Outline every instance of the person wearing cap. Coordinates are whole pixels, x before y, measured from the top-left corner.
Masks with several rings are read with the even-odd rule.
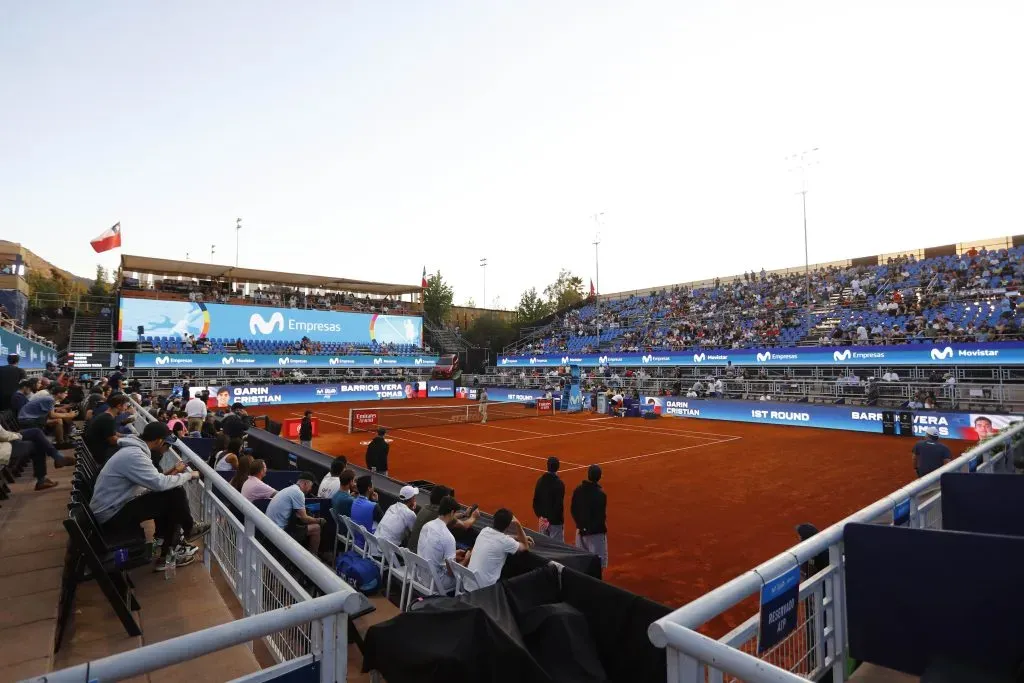
[[[371,440],[367,447],[366,454],[366,464],[367,468],[384,476],[388,476],[388,456],[390,447],[385,438],[386,428],[380,427],[377,431],[377,435]]]
[[[533,544],[533,540],[527,536],[522,525],[509,509],[501,508],[494,513],[492,526],[482,529],[477,537],[472,549],[467,555],[467,568],[474,572],[478,589],[495,584],[500,578],[507,556],[528,550]]]
[[[950,450],[946,445],[939,442],[939,433],[936,427],[930,426],[925,430],[926,438],[916,443],[913,449],[913,465],[918,477],[922,477],[931,472],[941,467],[952,460],[952,455]]]
[[[222,431],[227,434],[229,438],[241,438],[246,432],[249,426],[246,412],[242,403],[237,402],[232,405],[232,411],[222,419],[221,426]]]
[[[541,475],[536,483],[533,501],[533,510],[539,519],[539,531],[546,536],[564,544],[564,504],[565,486],[563,481],[557,475],[560,464],[558,457],[550,456],[547,461],[547,472]]]
[[[7,409],[11,407],[10,401],[12,396],[18,388],[20,383],[26,378],[26,371],[19,367],[20,356],[16,354],[11,354],[7,356],[7,365],[0,367],[0,411]]]
[[[571,502],[571,514],[577,528],[575,542],[576,547],[586,550],[596,555],[601,559],[602,567],[607,568],[608,561],[606,516],[607,498],[599,483],[602,473],[600,466],[593,464],[588,467],[587,477],[574,491]]]
[[[372,533],[376,532],[376,525],[382,520],[384,513],[377,501],[379,496],[373,487],[371,475],[364,475],[356,478],[357,495],[352,504],[350,518]],[[362,536],[358,535],[355,540],[358,547],[362,548],[364,544]]]
[[[306,495],[315,487],[315,477],[307,472],[301,472],[296,483],[280,490],[272,499],[266,510],[266,515],[278,526],[286,531],[298,542],[307,544],[308,548],[315,556],[319,551],[321,527],[326,521],[312,516],[307,512],[305,505]]]
[[[38,388],[38,379],[34,378],[28,378],[23,380],[19,383],[17,391],[13,392],[10,396],[9,408],[14,415],[18,415],[22,407],[24,407]]]
[[[455,589],[455,579],[446,563],[447,559],[464,565],[467,561],[465,551],[457,549],[455,539],[448,526],[454,519],[459,506],[455,499],[450,496],[445,496],[439,501],[437,518],[424,525],[420,533],[415,552],[434,567],[440,583],[439,589],[442,594],[449,594]]]
[[[376,535],[389,541],[397,546],[402,546],[416,521],[416,497],[419,493],[419,489],[410,485],[404,485],[399,492],[399,500],[388,507],[377,527]]]
[[[205,534],[210,528],[209,524],[193,521],[183,487],[188,481],[199,478],[198,471],[187,471],[182,462],[170,476],[159,472],[153,463],[154,459],[168,449],[172,439],[169,429],[163,423],[149,423],[140,436],[128,435],[118,441],[118,449],[100,470],[89,506],[103,530],[120,531],[135,531],[144,520],[155,520],[155,538],[162,539],[160,554],[155,569],[160,569],[173,562],[179,567],[194,562],[196,550],[188,542]],[[183,531],[186,541],[180,540]]]

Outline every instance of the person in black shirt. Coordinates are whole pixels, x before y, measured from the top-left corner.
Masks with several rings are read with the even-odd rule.
[[[299,432],[299,438],[300,444],[306,447],[311,447],[313,432],[311,417],[313,413],[311,410],[306,410],[301,422]]]
[[[118,448],[117,442],[120,437],[117,430],[118,424],[118,418],[128,405],[126,397],[122,394],[112,394],[106,403],[107,409],[93,416],[87,424],[83,435],[83,439],[90,452],[98,464],[102,465]]]
[[[607,498],[599,483],[602,473],[601,468],[595,464],[588,466],[587,478],[574,491],[571,503],[571,513],[577,528],[575,543],[576,547],[586,550],[600,557],[603,569],[607,567],[608,559],[606,516]]]
[[[540,520],[539,529],[541,533],[559,542],[564,544],[564,502],[565,486],[563,481],[558,477],[557,472],[561,464],[557,457],[552,456],[547,459],[547,472],[541,475],[536,484],[533,501],[533,510]]]
[[[10,407],[10,401],[13,394],[18,388],[21,381],[25,379],[26,373],[24,369],[17,367],[20,359],[17,354],[11,354],[7,356],[7,365],[0,368],[0,410],[4,410]]]
[[[385,438],[386,430],[382,427],[377,429],[377,436],[372,439],[367,447],[366,456],[366,462],[367,468],[382,475],[387,476],[388,472],[388,456],[390,447]]]
[[[18,414],[23,406],[28,403],[30,396],[38,390],[38,379],[34,378],[23,379],[18,386],[18,390],[11,394],[9,407],[14,415]]]
[[[221,425],[221,429],[230,438],[241,438],[246,432],[249,426],[248,417],[242,403],[235,403],[232,407],[232,412],[223,418]]]
[[[113,392],[121,392],[121,384],[124,379],[124,375],[122,373],[122,367],[118,365],[108,377],[108,385]]]
[[[207,413],[207,415],[201,427],[200,434],[202,438],[214,438],[217,434],[216,416],[212,411]]]

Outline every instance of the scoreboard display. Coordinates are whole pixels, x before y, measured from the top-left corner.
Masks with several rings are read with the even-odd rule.
[[[115,352],[110,353],[76,352],[69,352],[67,363],[69,367],[79,370],[113,368],[123,363],[123,355]]]

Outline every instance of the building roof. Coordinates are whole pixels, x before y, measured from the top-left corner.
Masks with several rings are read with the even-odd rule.
[[[121,258],[122,273],[133,272],[173,277],[177,276],[200,279],[217,279],[262,284],[280,284],[292,286],[346,291],[358,293],[382,295],[396,295],[420,293],[423,289],[418,285],[390,284],[327,276],[290,273],[187,261],[148,257],[124,254]]]

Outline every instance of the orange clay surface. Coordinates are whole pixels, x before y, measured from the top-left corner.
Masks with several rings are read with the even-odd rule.
[[[797,543],[796,525],[806,521],[822,529],[912,481],[911,438],[853,432],[669,417],[654,421],[605,418],[585,413],[571,416],[559,414],[474,424],[456,424],[390,431],[389,476],[401,480],[427,480],[453,487],[460,504],[478,503],[485,512],[508,506],[528,527],[537,528],[531,505],[534,487],[549,455],[559,456],[566,489],[566,539],[571,543],[576,533],[568,509],[571,495],[592,462],[602,465],[602,484],[608,496],[609,564],[604,580],[675,609]],[[308,407],[320,421],[320,433],[312,447],[329,455],[345,455],[353,464],[364,465],[367,434],[347,434],[348,409],[363,407],[466,405],[465,401],[435,399],[394,402],[294,405],[255,409],[252,414],[269,414],[274,420],[300,416]],[[735,626],[756,610],[756,605],[715,625],[713,630]],[[972,444],[949,440],[950,449],[957,456]]]

